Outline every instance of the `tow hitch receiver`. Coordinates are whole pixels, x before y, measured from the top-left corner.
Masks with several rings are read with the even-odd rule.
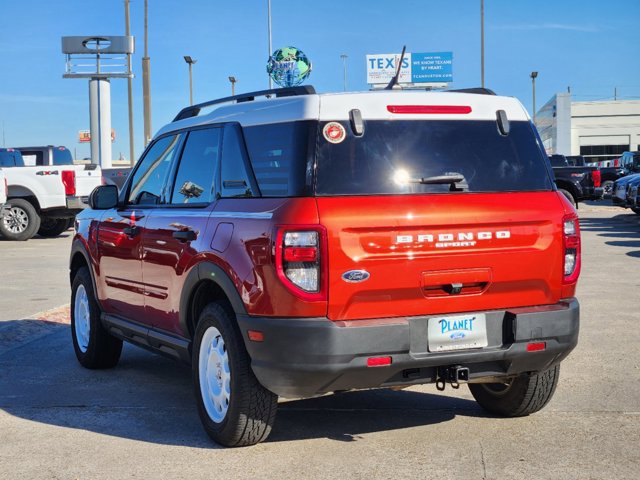
[[[440,367],[437,370],[436,388],[440,391],[444,391],[446,383],[450,384],[453,389],[458,389],[461,383],[466,383],[469,379],[469,368],[456,365],[458,366]]]

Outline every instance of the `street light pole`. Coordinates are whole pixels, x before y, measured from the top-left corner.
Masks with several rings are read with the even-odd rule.
[[[189,66],[189,91],[190,105],[193,105],[193,97],[192,78],[192,65],[196,63],[198,61],[189,56],[184,56],[185,63],[186,62]]]
[[[233,76],[229,76],[228,78],[231,84],[231,88],[232,96],[235,96],[235,84],[237,81],[235,77]]]
[[[484,54],[484,49],[485,51],[484,44],[484,0],[481,0],[481,4],[480,8],[481,12],[480,18],[481,16],[481,85],[483,89],[485,86],[485,77]]]
[[[346,61],[348,57],[346,54],[341,54],[340,57],[343,61],[343,90],[346,91],[347,89],[347,66]]]
[[[142,59],[143,89],[143,104],[144,126],[144,143],[145,147],[150,141],[152,128],[151,123],[151,104],[150,81],[150,59],[148,55],[148,0],[144,0],[144,55]]]
[[[531,72],[530,76],[532,80],[532,86],[533,114],[533,118],[534,126],[536,123],[536,95],[535,80],[538,76],[538,72],[536,71],[532,71],[534,72]]]

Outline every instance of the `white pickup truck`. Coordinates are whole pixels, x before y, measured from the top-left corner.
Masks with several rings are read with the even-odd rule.
[[[95,165],[58,165],[24,166],[24,161],[17,149],[0,149],[0,166],[6,178],[7,188],[7,203],[11,205],[0,220],[0,235],[11,240],[27,240],[37,233],[42,236],[57,236],[70,226],[76,214],[86,207],[86,199],[93,189],[102,183],[100,167]]]

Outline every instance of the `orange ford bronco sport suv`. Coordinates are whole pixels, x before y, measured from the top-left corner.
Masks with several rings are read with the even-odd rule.
[[[73,345],[80,364],[91,369],[116,366],[124,340],[192,364],[196,403],[205,429],[214,441],[227,446],[251,445],[266,439],[274,423],[278,397],[308,397],[341,390],[435,383],[438,388],[466,383],[480,406],[497,415],[522,416],[539,410],[550,400],[558,381],[560,363],[578,343],[579,307],[574,295],[580,269],[580,240],[577,213],[555,186],[547,156],[524,108],[517,100],[479,91],[438,92],[392,91],[317,95],[311,86],[239,95],[186,108],[152,140],[120,192],[112,184],[99,187],[91,194],[90,207],[78,216],[70,264]]]

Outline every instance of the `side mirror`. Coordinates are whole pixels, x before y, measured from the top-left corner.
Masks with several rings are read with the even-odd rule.
[[[114,208],[118,205],[118,188],[114,185],[103,185],[95,188],[90,195],[88,201],[90,208],[97,210],[106,210]]]

